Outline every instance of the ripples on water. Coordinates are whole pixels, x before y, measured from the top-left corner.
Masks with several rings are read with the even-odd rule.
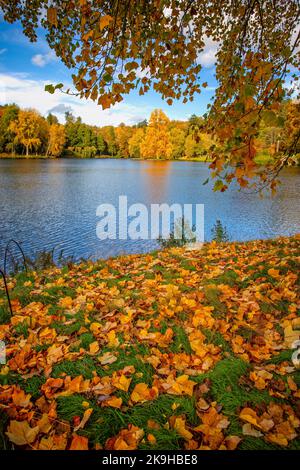
[[[127,195],[129,205],[138,202],[144,203],[148,206],[152,203],[205,204],[205,240],[211,239],[211,230],[216,220],[220,219],[227,228],[231,240],[246,240],[295,234],[300,231],[298,191],[300,180],[300,168],[286,168],[281,175],[282,184],[274,198],[268,194],[262,199],[256,194],[247,194],[239,191],[234,185],[226,193],[213,193],[211,184],[202,186],[209,174],[207,164],[196,162],[138,161],[122,160],[83,160],[61,159],[59,160],[0,160],[0,254],[8,239],[13,238],[21,242],[25,252],[29,254],[56,246],[58,251],[63,248],[65,255],[73,255],[77,258],[91,256],[95,258],[112,256],[122,253],[134,253],[150,251],[158,246],[155,241],[110,240],[100,241],[96,236],[96,209],[99,204],[106,203],[117,205],[119,195]]]

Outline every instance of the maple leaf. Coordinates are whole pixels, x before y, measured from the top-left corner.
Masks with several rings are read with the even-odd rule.
[[[122,390],[126,392],[128,391],[131,382],[131,378],[127,378],[124,374],[120,375],[117,375],[117,373],[114,373],[112,377],[112,382],[111,380],[112,385],[118,389]]]
[[[17,388],[13,391],[12,396],[12,400],[14,404],[14,405],[25,408],[29,406],[30,402],[31,395],[29,394],[25,394],[24,390],[18,389]]]
[[[65,450],[67,446],[67,438],[65,434],[60,434],[62,435],[54,435],[47,437],[43,437],[40,442],[38,448],[40,450]]]
[[[139,402],[143,402],[157,398],[158,394],[158,390],[156,386],[151,388],[146,385],[148,384],[142,383],[138,383],[134,388],[131,394],[131,400],[135,403]]]
[[[14,421],[10,421],[6,434],[10,440],[12,442],[17,445],[21,446],[33,443],[36,439],[39,432],[39,426],[35,426],[34,428],[30,427],[29,423],[26,421],[18,421],[12,420]]]

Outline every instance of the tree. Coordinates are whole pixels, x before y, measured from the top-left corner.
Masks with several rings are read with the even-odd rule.
[[[188,134],[186,137],[184,145],[184,155],[188,158],[194,158],[199,156],[199,145],[194,138],[192,134]]]
[[[168,127],[170,121],[164,112],[160,109],[155,109],[151,114],[148,127],[146,129],[145,137],[140,146],[141,157],[146,158],[170,158],[172,154],[173,149],[171,141],[171,137],[169,132]]]
[[[81,118],[75,118],[70,111],[65,113],[65,117],[66,125],[65,123],[66,142],[66,146],[69,148],[73,148],[79,145],[80,143],[79,129],[82,123]]]
[[[116,141],[118,148],[119,155],[122,157],[128,157],[129,155],[129,141],[132,136],[133,132],[132,128],[123,124],[124,125],[119,125],[115,130]]]
[[[2,108],[1,116],[0,121],[0,152],[4,152],[9,150],[14,151],[14,135],[11,130],[10,125],[12,122],[17,120],[19,111],[19,107],[14,104],[10,104],[12,105],[7,105]]]
[[[143,141],[145,137],[145,127],[142,127],[134,129],[133,134],[128,143],[128,149],[130,157],[136,158],[140,158],[141,156],[141,152],[140,147],[141,149],[141,144]]]
[[[103,138],[106,145],[107,151],[109,155],[113,156],[117,155],[118,151],[114,127],[112,126],[103,126],[105,127],[100,128],[99,132],[100,132]]]
[[[185,132],[184,130],[177,127],[173,127],[170,131],[170,139],[172,146],[172,158],[177,159],[183,156],[184,151],[185,137]]]
[[[105,153],[106,149],[106,145],[104,140],[100,132],[97,131],[97,152],[99,155],[103,155]]]
[[[282,133],[282,145],[284,150],[287,151],[289,150],[291,155],[300,154],[300,137],[299,133],[300,125],[300,102],[295,100],[289,100],[285,105],[284,113],[285,115],[285,124]]]
[[[141,121],[136,124],[137,129],[138,128],[142,128],[147,127],[148,123],[147,119],[145,119]]]
[[[56,124],[58,124],[58,119],[54,114],[50,113],[49,113],[46,118],[49,125]]]
[[[201,129],[203,129],[204,125],[204,121],[202,117],[198,117],[198,116],[194,114],[192,115],[191,115],[188,121],[188,133],[192,135],[195,141],[198,142],[199,138],[199,134]]]
[[[44,143],[45,146],[48,136],[48,125],[46,120],[40,116],[38,112],[34,110],[28,109],[30,110],[20,110],[16,121],[12,121],[9,128],[15,136],[15,142],[21,144],[25,147],[26,151],[26,156],[28,156],[30,151],[34,149],[37,150],[41,148]]]
[[[299,73],[300,58],[299,54],[300,34],[298,27],[300,9],[298,0],[206,0],[170,0],[126,1],[92,2],[85,0],[73,0],[66,2],[55,0],[44,0],[8,2],[1,0],[0,4],[5,20],[10,22],[21,21],[26,35],[34,42],[37,38],[36,29],[41,23],[47,31],[47,41],[68,68],[72,69],[74,85],[79,96],[95,100],[105,109],[122,100],[124,95],[137,88],[142,96],[152,85],[170,105],[176,99],[190,100],[208,84],[201,80],[201,56],[207,40],[213,42],[218,50],[216,57],[216,77],[218,84],[212,105],[208,113],[207,128],[218,143],[212,155],[214,159],[211,168],[215,177],[219,177],[218,188],[224,190],[234,178],[243,186],[247,177],[258,175],[264,185],[275,186],[274,177],[288,160],[291,148],[286,150],[286,156],[274,169],[274,173],[261,171],[255,164],[255,140],[259,131],[261,121],[266,114],[271,118],[286,95],[286,83],[294,85]],[[63,83],[55,86],[47,85],[47,90],[51,92],[63,88]]]
[[[59,124],[51,124],[49,128],[49,140],[48,144],[47,155],[51,155],[55,157],[59,157],[61,155],[64,148],[65,143],[66,139],[64,126]]]

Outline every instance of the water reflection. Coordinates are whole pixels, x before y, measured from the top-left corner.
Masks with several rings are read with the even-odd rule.
[[[140,202],[148,206],[152,203],[201,203],[205,205],[205,236],[208,241],[211,235],[211,229],[217,218],[226,226],[232,240],[245,240],[293,234],[300,231],[298,190],[300,179],[300,168],[288,168],[281,175],[282,183],[274,199],[268,194],[262,199],[256,194],[248,194],[241,192],[234,186],[224,193],[214,193],[210,184],[202,186],[210,171],[205,163],[191,162],[105,160],[62,160],[0,160],[0,251],[10,237],[22,242],[24,248],[27,253],[57,246],[64,249],[65,253],[78,257],[92,255],[96,257],[106,257],[126,252],[143,252],[154,248],[158,245],[153,241],[99,241],[96,236],[96,207],[102,203],[117,204],[119,195],[127,195],[129,204]]]

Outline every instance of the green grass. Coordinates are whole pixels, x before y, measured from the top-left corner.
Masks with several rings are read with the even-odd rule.
[[[88,356],[84,356],[78,360],[74,361],[66,360],[54,365],[51,376],[55,378],[61,377],[65,375],[68,375],[74,378],[81,375],[86,379],[90,379],[93,377],[93,373],[96,369],[96,365],[92,357]]]
[[[205,286],[203,290],[206,300],[207,305],[215,307],[214,308],[213,313],[212,313],[214,317],[222,317],[227,313],[227,309],[226,305],[222,302],[220,301],[219,297],[220,293],[217,287],[209,286]]]
[[[186,333],[182,327],[178,326],[174,326],[173,328],[174,334],[174,338],[172,343],[170,347],[170,350],[175,353],[185,352],[186,353],[191,355],[192,351],[188,337]]]

